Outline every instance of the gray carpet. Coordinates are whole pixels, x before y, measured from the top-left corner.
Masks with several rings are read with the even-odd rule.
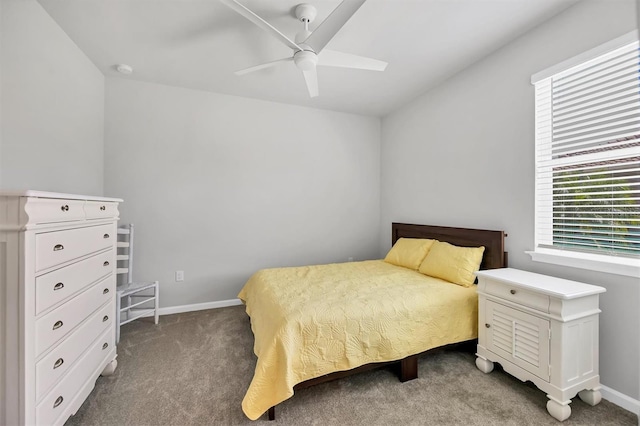
[[[113,376],[99,378],[94,390],[75,416],[70,418],[66,425],[239,425],[256,424],[245,417],[241,409],[241,401],[252,376],[256,361],[252,349],[253,339],[249,321],[242,306],[160,317],[159,326],[143,319],[123,326],[121,341],[118,347],[118,368]],[[498,369],[486,376],[475,367],[473,352],[447,349],[435,351],[420,358],[419,379],[401,384],[391,369],[381,369],[297,391],[295,396],[276,407],[276,422],[268,422],[265,415],[257,423],[267,425],[556,425],[561,424],[547,414],[545,394],[530,383],[523,383]],[[593,408],[575,397],[572,405],[572,416],[562,425],[638,425],[637,416],[605,400]]]

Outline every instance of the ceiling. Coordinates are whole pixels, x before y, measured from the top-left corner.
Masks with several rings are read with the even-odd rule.
[[[38,0],[58,24],[105,75],[272,101],[375,116],[384,116],[454,74],[580,0],[368,0],[328,44],[326,48],[387,61],[389,65],[384,72],[340,68],[318,67],[320,97],[309,98],[303,76],[292,62],[242,76],[235,76],[234,71],[289,56],[293,51],[217,0]],[[291,38],[303,27],[292,12],[300,0],[239,0],[246,6]],[[333,0],[311,0],[317,8],[318,16],[310,26],[311,31],[341,2]],[[124,63],[133,67],[134,73],[125,77],[115,71],[115,64]]]

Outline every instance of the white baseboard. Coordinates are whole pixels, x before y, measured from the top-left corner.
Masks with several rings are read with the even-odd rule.
[[[243,303],[238,299],[231,299],[229,300],[217,301],[186,305],[174,306],[161,308],[160,307],[158,311],[159,315],[167,315],[188,312],[196,311],[219,308],[227,307],[232,306],[237,306]]]
[[[608,401],[640,416],[640,401],[634,399],[622,393],[601,384],[601,392],[602,398],[608,400]]]

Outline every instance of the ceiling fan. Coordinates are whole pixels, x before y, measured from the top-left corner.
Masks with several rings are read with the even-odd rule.
[[[377,71],[384,71],[388,63],[383,61],[331,50],[324,48],[366,0],[343,0],[331,13],[314,31],[309,31],[308,26],[316,18],[316,8],[309,4],[299,4],[295,9],[296,17],[304,24],[304,29],[295,35],[295,41],[292,40],[249,9],[235,0],[219,0],[224,4],[279,40],[293,50],[292,56],[265,63],[234,72],[238,76],[278,65],[284,62],[293,62],[302,71],[310,97],[319,96],[316,65],[361,69]]]

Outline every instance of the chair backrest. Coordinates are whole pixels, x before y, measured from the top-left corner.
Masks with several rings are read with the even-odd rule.
[[[119,280],[118,284],[133,283],[133,253],[134,231],[134,224],[129,224],[127,225],[121,225],[117,231],[118,235],[117,248],[117,262],[118,260],[117,274],[124,277]]]

